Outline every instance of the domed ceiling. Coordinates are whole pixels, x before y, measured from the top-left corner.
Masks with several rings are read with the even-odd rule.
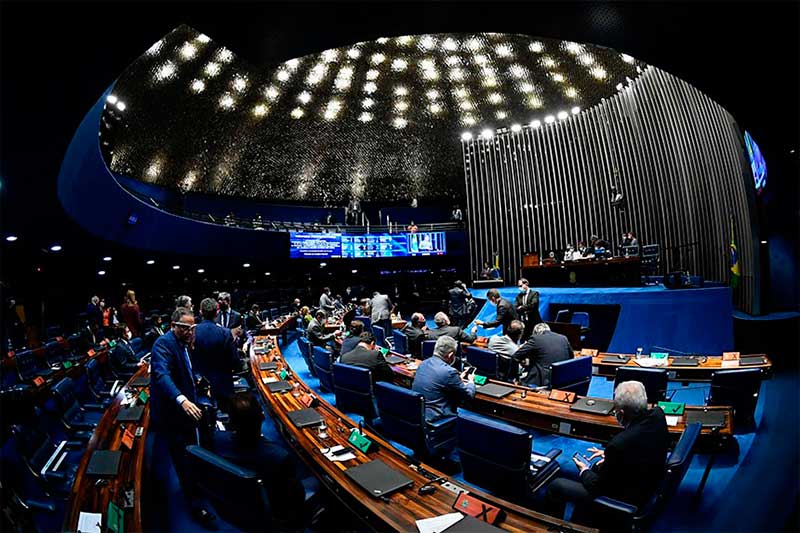
[[[461,136],[504,128],[550,127],[616,93],[647,66],[630,56],[598,46],[519,35],[482,33],[414,35],[376,39],[297,58],[271,68],[252,66],[231,51],[190,27],[181,26],[162,38],[124,71],[108,97],[100,129],[101,150],[110,170],[144,182],[184,191],[275,201],[344,205],[350,197],[376,201],[463,199],[464,181]]]

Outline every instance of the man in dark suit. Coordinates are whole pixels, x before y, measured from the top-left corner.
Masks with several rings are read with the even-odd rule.
[[[211,396],[215,399],[220,410],[227,412],[228,401],[233,392],[233,372],[239,370],[241,365],[234,339],[229,329],[223,327],[215,322],[217,314],[217,302],[210,298],[205,298],[200,305],[203,321],[195,327],[195,339],[192,360],[194,371],[207,379],[211,386]]]
[[[316,312],[314,317],[309,324],[306,330],[306,335],[312,346],[319,346],[324,347],[328,345],[333,339],[342,334],[339,330],[329,333],[325,333],[325,326],[327,314],[321,309]]]
[[[173,312],[171,330],[154,342],[151,358],[151,423],[148,438],[153,438],[152,453],[154,462],[164,458],[164,452],[170,457],[180,482],[182,490],[189,502],[194,518],[208,527],[212,527],[216,519],[194,487],[185,451],[187,445],[198,444],[198,423],[204,414],[197,404],[196,381],[188,351],[194,334],[195,324],[193,313],[187,308],[178,308]]]
[[[531,387],[550,386],[550,365],[555,362],[571,359],[573,354],[570,344],[565,336],[551,331],[547,323],[539,323],[534,328],[532,337],[518,349],[513,358],[525,367],[525,360],[527,360],[527,375],[521,381]]]
[[[384,328],[384,331],[387,337],[391,337],[392,333],[392,327],[391,314],[394,309],[394,305],[388,295],[375,291],[372,299],[370,303],[371,311],[371,320],[373,325],[377,325]]]
[[[425,317],[420,313],[416,312],[412,314],[410,321],[403,327],[402,332],[408,337],[408,352],[416,358],[421,358],[421,344],[426,338],[426,330],[427,330]]]
[[[219,308],[219,312],[215,321],[223,327],[230,329],[239,328],[242,324],[241,314],[231,308],[231,295],[227,292],[220,292],[218,298]]]
[[[129,341],[131,335],[130,330],[126,324],[116,336],[116,344],[110,354],[110,364],[115,373],[126,376],[131,375],[136,372],[141,364],[140,359],[134,351]]]
[[[357,347],[360,341],[359,337],[364,331],[364,323],[359,320],[351,320],[348,337],[343,340],[340,352],[343,354],[351,351]]]
[[[100,308],[100,298],[95,295],[91,299],[86,309],[87,318],[92,331],[97,331],[103,324],[103,314]]]
[[[478,325],[488,329],[502,325],[502,334],[508,335],[508,329],[512,321],[518,319],[516,312],[509,301],[501,297],[498,289],[489,289],[487,292],[487,299],[497,307],[495,320],[488,322],[477,320],[474,322]]]
[[[534,326],[542,321],[539,310],[539,293],[529,287],[528,279],[522,278],[518,282],[519,293],[515,299],[515,307],[519,317],[525,325],[522,340],[527,340],[530,336]]]
[[[548,488],[548,500],[551,513],[568,501],[578,504],[576,511],[582,514],[587,511],[594,497],[605,496],[638,506],[643,505],[652,496],[664,474],[666,456],[669,445],[669,433],[663,411],[659,408],[648,410],[646,390],[640,382],[629,381],[618,384],[614,393],[614,404],[617,420],[625,429],[610,440],[604,451],[594,447],[588,449],[592,454],[588,459],[601,458],[592,466],[577,458],[572,458],[579,472],[579,481],[562,478],[556,479]]]
[[[450,314],[454,326],[463,327],[464,323],[469,312],[469,303],[472,299],[472,295],[467,289],[465,284],[461,281],[457,280],[454,285],[454,287],[449,290]]]
[[[475,342],[476,338],[475,334],[477,330],[477,326],[473,326],[471,333],[468,333],[458,326],[452,325],[448,316],[444,312],[439,312],[433,317],[436,327],[428,330],[426,336],[427,340],[436,340],[440,337],[447,336],[452,338],[459,342],[464,342],[471,343]]]
[[[347,353],[343,352],[340,358],[340,362],[351,365],[363,367],[367,368],[371,370],[373,382],[382,381],[392,382],[393,378],[393,371],[383,356],[380,351],[376,350],[374,335],[370,332],[362,332],[359,337],[359,342],[355,349]]]
[[[334,300],[330,296],[331,291],[329,287],[324,287],[321,295],[319,301],[319,308],[323,310],[329,314],[335,310]]]

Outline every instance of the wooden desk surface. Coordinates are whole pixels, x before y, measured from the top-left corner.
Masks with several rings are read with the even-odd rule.
[[[291,316],[287,316],[280,321],[277,325],[273,326],[267,324],[259,330],[258,335],[262,335],[275,336],[283,334],[289,327],[292,322],[297,319]]]
[[[766,362],[762,364],[743,367],[722,367],[722,356],[706,356],[705,360],[700,359],[697,367],[675,366],[671,365],[674,358],[670,357],[667,367],[655,367],[667,369],[669,380],[687,382],[702,381],[709,381],[714,371],[742,368],[757,368],[762,369],[765,378],[771,377],[772,367],[772,361],[764,354],[753,354],[751,355],[742,355],[742,357],[759,356],[764,358]],[[615,376],[617,368],[621,366],[638,367],[634,354],[600,353],[593,357],[593,374],[608,377]],[[630,359],[625,363],[603,362],[603,357],[623,355]],[[580,352],[575,351],[576,357],[580,357]]]
[[[305,407],[292,392],[279,394],[271,393],[261,379],[277,376],[275,371],[259,371],[259,362],[276,361],[279,367],[290,371],[289,381],[295,384],[295,389],[304,393],[314,392],[290,370],[280,352],[276,340],[272,340],[273,346],[267,353],[257,354],[255,347],[251,346],[251,371],[260,394],[270,407],[271,414],[279,424],[284,434],[304,461],[341,500],[353,509],[372,527],[379,530],[416,531],[415,520],[453,512],[451,506],[456,498],[455,494],[440,485],[434,493],[422,496],[417,493],[417,489],[428,482],[427,478],[410,467],[411,463],[406,456],[380,437],[365,429],[365,434],[379,446],[378,450],[367,455],[356,450],[356,459],[344,462],[330,462],[320,454],[319,449],[339,444],[347,444],[347,435],[358,425],[321,398],[316,409],[323,417],[328,428],[326,439],[319,439],[317,427],[298,429],[289,421],[287,413]],[[347,468],[368,462],[373,459],[380,459],[414,481],[413,487],[392,494],[387,502],[370,497],[344,473]],[[471,494],[505,510],[507,515],[498,526],[509,531],[588,531],[586,528],[526,509],[476,490],[464,487]],[[437,476],[444,475],[431,467],[424,465],[425,470]]]
[[[490,382],[513,388],[514,392],[500,399],[476,392],[475,398],[467,404],[470,409],[485,415],[528,427],[551,433],[557,433],[580,439],[602,442],[607,442],[622,430],[613,415],[598,415],[571,410],[569,404],[548,400],[548,393],[538,393],[527,387],[490,379]],[[687,405],[679,423],[675,426],[669,426],[669,433],[676,443],[685,427],[686,412],[709,410],[714,411],[721,411],[725,413],[725,426],[716,433],[709,428],[703,428],[698,440],[704,446],[727,442],[733,436],[733,423],[732,408],[723,406],[719,407],[691,406]],[[392,367],[396,377],[395,383],[401,386],[411,387],[417,368],[401,363]],[[408,360],[418,364],[422,361]],[[522,391],[525,391],[526,397],[522,398]]]
[[[150,400],[145,404],[142,416],[138,423],[117,423],[115,419],[128,390],[137,392],[141,389],[127,385],[118,394],[112,404],[103,415],[88,444],[79,466],[70,495],[63,527],[63,531],[77,531],[80,512],[102,513],[105,521],[109,501],[115,501],[122,509],[121,500],[123,491],[134,488],[134,507],[125,511],[125,531],[142,531],[142,512],[141,505],[142,479],[145,445],[149,423]],[[105,485],[95,485],[98,478],[85,475],[92,453],[96,450],[119,450],[123,450],[118,477],[109,479]],[[133,450],[128,450],[121,445],[123,432],[120,426],[124,424],[134,432],[138,426],[145,428],[142,436],[134,438]],[[149,377],[149,365],[144,365],[132,376],[131,381],[139,377]],[[149,392],[150,387],[143,388]]]

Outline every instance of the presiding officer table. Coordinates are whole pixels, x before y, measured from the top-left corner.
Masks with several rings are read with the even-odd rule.
[[[520,275],[528,280],[533,287],[612,286],[620,287],[641,285],[641,262],[639,257],[615,257],[610,259],[580,259],[572,261],[545,263],[539,265],[522,267]]]
[[[706,382],[710,381],[714,372],[722,370],[729,370],[749,368],[757,368],[762,370],[762,375],[764,379],[771,377],[772,371],[772,361],[764,354],[742,355],[742,357],[762,357],[763,363],[754,365],[740,366],[733,364],[724,366],[722,356],[705,356],[698,358],[698,366],[677,366],[673,365],[674,358],[669,357],[667,366],[650,368],[665,368],[669,380],[684,382]],[[635,354],[600,353],[593,356],[592,362],[594,375],[612,378],[616,375],[616,369],[622,366],[635,367],[643,366],[636,363]],[[627,358],[628,362],[604,362],[603,358],[618,356]],[[582,353],[576,352],[575,356],[580,357]]]
[[[320,438],[317,427],[297,428],[288,417],[289,412],[305,408],[302,399],[313,392],[291,369],[283,358],[274,338],[257,337],[250,349],[251,372],[260,394],[268,406],[271,415],[286,438],[306,464],[333,493],[371,527],[377,530],[416,531],[416,520],[434,517],[453,512],[452,506],[458,495],[439,485],[434,493],[421,495],[416,490],[432,481],[417,470],[421,467],[433,476],[447,478],[442,473],[407,456],[374,433],[364,430],[364,434],[377,445],[377,449],[366,454],[355,450],[356,458],[343,462],[328,461],[319,450],[338,445],[349,445],[347,439],[351,431],[359,426],[345,415],[320,398],[316,407],[327,427],[327,438]],[[504,510],[506,516],[496,525],[504,530],[524,532],[543,531],[592,531],[587,528],[530,510],[467,487],[457,487],[474,497]],[[344,473],[347,468],[366,463],[377,458],[413,481],[413,486],[396,492],[385,498],[372,498]],[[277,378],[282,369],[290,374],[285,378],[295,387],[292,392],[272,393],[263,380]],[[260,370],[259,365],[266,362],[276,362],[276,370]],[[256,348],[268,341],[268,347]]]

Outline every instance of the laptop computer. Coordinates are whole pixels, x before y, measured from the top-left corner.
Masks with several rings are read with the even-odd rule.
[[[513,388],[496,384],[491,383],[477,388],[476,391],[483,394],[496,398],[502,398],[512,393],[515,389]]]
[[[120,409],[116,417],[116,422],[138,422],[141,418],[143,412],[144,406],[140,405],[135,405],[137,406],[133,406]]]
[[[150,385],[150,377],[148,377],[140,376],[131,381],[130,386],[135,387],[145,387]]]
[[[570,410],[572,410],[594,414],[604,415],[608,415],[613,411],[614,405],[613,401],[602,399],[581,397],[570,406]]]
[[[259,364],[259,370],[262,371],[267,371],[276,370],[277,368],[277,363],[275,362],[263,362]]]
[[[274,382],[266,383],[266,387],[268,388],[270,392],[275,393],[280,393],[289,391],[293,389],[293,386],[288,382],[284,380],[280,380]]]
[[[390,355],[386,357],[385,358],[386,362],[391,365],[394,365],[405,362],[407,359],[397,355]]]
[[[468,515],[464,515],[466,516],[445,530],[446,533],[459,533],[457,532],[469,533],[492,532],[503,531],[503,530],[491,524]]]
[[[747,357],[740,357],[739,362],[739,366],[752,366],[765,364],[764,357],[760,356],[751,356]]]
[[[378,459],[345,470],[345,474],[368,493],[372,496],[377,498],[384,496],[413,485],[413,481],[409,478],[385,464],[382,460]]]
[[[725,424],[725,419],[724,412],[718,411],[706,411],[686,410],[686,424],[688,425],[692,423],[700,422],[703,427],[723,427]]]
[[[122,451],[118,450],[110,451],[111,450],[98,450],[93,452],[86,470],[86,474],[91,476],[108,477],[115,477],[118,473]]]
[[[601,359],[602,364],[603,363],[615,363],[624,364],[628,362],[628,358],[623,356],[606,356]]]
[[[318,425],[324,421],[322,417],[314,408],[306,408],[286,413],[294,425],[299,428],[305,428],[303,427]]]
[[[690,367],[696,367],[699,365],[699,361],[697,359],[684,357],[679,357],[672,360],[671,366]]]

